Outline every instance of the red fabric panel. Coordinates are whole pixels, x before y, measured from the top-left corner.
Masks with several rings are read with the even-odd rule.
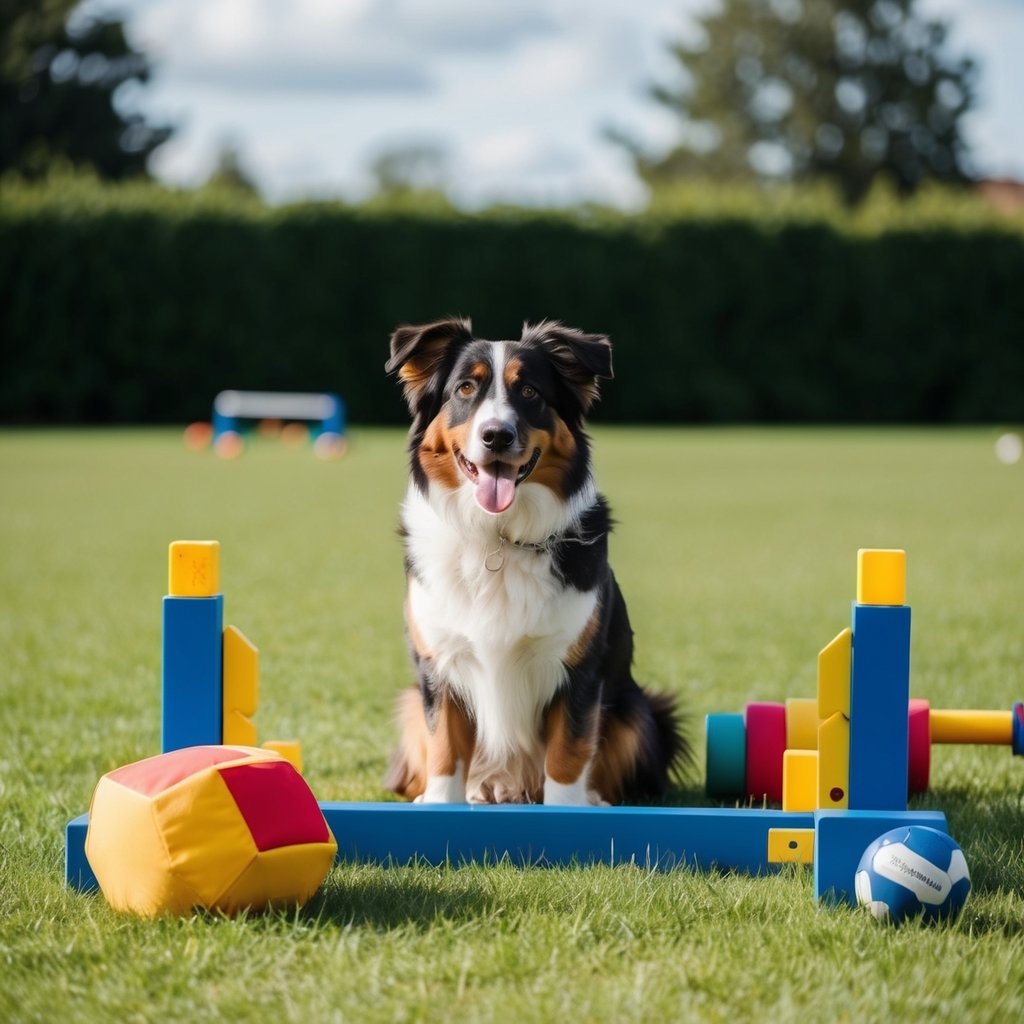
[[[235,760],[249,755],[247,751],[218,746],[195,746],[181,749],[152,757],[112,771],[107,777],[128,788],[148,796],[155,796],[187,778],[211,766],[227,761]]]
[[[267,761],[224,768],[221,774],[251,832],[258,850],[263,851],[298,844],[329,842],[328,828],[315,798],[303,779],[288,761]]]

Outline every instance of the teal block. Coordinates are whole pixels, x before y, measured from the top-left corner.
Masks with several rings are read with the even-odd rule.
[[[849,785],[849,809],[906,811],[908,790],[908,722],[911,609],[906,606],[873,606],[853,603],[852,619]]]
[[[758,874],[778,869],[767,861],[769,828],[813,828],[813,814],[752,809],[620,807],[605,808],[504,805],[427,804],[321,802],[320,807],[338,843],[338,860],[400,864],[423,860],[435,865],[492,862],[506,858],[518,865],[561,865],[575,862],[611,864],[634,863],[666,870],[681,865],[704,869],[714,867]]]
[[[894,811],[822,810],[814,813],[815,840],[814,845],[814,883],[816,900],[828,904],[845,903],[856,906],[855,877],[860,860],[868,846],[887,831],[905,825],[923,825],[948,833],[946,818],[940,811]]]
[[[85,855],[85,843],[88,825],[88,814],[82,814],[67,824],[65,836],[65,878],[67,886],[83,891],[92,891],[98,889],[98,883]]]
[[[222,664],[223,594],[212,597],[163,597],[162,671],[162,753],[197,745],[216,745],[222,743],[223,729]]]
[[[747,792],[746,728],[743,714],[718,714],[706,714],[705,724],[706,736],[706,769],[705,784],[707,795],[723,798],[744,796]]]

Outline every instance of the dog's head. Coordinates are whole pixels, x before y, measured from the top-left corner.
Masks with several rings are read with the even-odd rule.
[[[588,334],[551,322],[525,326],[519,341],[488,341],[476,338],[468,320],[447,320],[427,325],[401,327],[391,336],[391,355],[385,370],[399,375],[412,416],[411,448],[414,477],[426,491],[432,482],[450,490],[471,487],[478,506],[491,515],[503,513],[514,504],[518,487],[528,481],[548,487],[565,500],[589,478],[588,451],[582,420],[598,395],[598,380],[612,377],[611,346],[605,335]]]

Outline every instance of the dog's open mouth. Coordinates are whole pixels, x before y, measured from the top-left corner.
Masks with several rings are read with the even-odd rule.
[[[528,461],[520,466],[513,463],[494,461],[486,465],[478,465],[468,460],[457,447],[455,451],[456,460],[466,476],[474,486],[477,503],[486,511],[493,514],[501,513],[509,508],[514,500],[516,487],[530,475],[536,466],[542,451],[537,447]]]

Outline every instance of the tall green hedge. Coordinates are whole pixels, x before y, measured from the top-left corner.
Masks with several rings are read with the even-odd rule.
[[[926,220],[886,230],[859,230],[826,217],[665,212],[641,217],[499,211],[477,215],[372,212],[338,205],[312,204],[276,209],[209,196],[180,196],[150,188],[52,187],[43,191],[0,187],[0,419],[4,422],[161,422],[208,417],[213,395],[222,388],[339,391],[357,423],[404,421],[396,386],[383,375],[388,335],[395,325],[455,314],[470,316],[482,337],[517,337],[523,320],[553,318],[612,336],[617,379],[605,387],[599,417],[605,421],[762,422],[883,422],[1024,421],[1024,234],[1017,227]]]

